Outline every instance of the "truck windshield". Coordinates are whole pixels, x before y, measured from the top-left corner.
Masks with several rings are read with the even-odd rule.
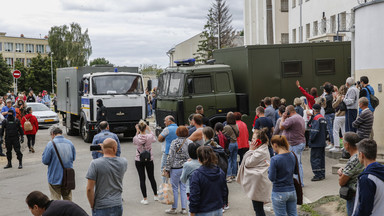
[[[184,76],[184,75],[180,73],[164,73],[166,74],[162,74],[159,79],[159,95],[166,96],[180,96],[183,91],[182,90],[181,82],[182,83]]]
[[[92,82],[92,90],[94,95],[115,94],[141,94],[143,93],[143,89],[141,76],[131,75],[107,75],[103,76],[97,76],[93,77]]]

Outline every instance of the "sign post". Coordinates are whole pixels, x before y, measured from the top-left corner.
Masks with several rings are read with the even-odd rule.
[[[13,72],[13,76],[15,79],[15,88],[16,86],[15,94],[18,95],[18,93],[17,90],[18,92],[17,85],[17,78],[18,80],[21,76],[21,72],[18,70],[14,70]]]

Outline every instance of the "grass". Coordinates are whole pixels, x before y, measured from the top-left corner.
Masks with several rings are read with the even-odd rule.
[[[304,213],[304,215],[317,216],[321,216],[315,209],[314,211],[315,208],[328,203],[333,202],[338,202],[337,211],[346,213],[346,201],[338,196],[337,195],[335,196],[326,196],[313,203],[305,204],[303,204],[300,208],[301,211],[306,213]]]

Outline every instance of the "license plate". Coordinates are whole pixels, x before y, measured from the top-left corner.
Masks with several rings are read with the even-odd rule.
[[[53,119],[48,119],[44,120],[44,122],[51,122],[55,120]]]

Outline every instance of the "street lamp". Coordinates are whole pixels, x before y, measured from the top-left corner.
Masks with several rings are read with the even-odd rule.
[[[52,93],[54,93],[54,85],[53,74],[53,70],[52,55],[55,53],[53,52],[50,53],[51,67],[51,73],[52,87]]]

